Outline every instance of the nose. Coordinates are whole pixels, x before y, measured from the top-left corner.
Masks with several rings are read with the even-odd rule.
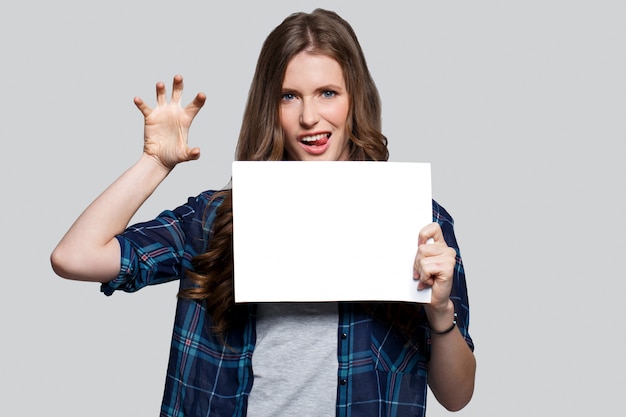
[[[316,103],[315,104],[314,100],[305,98],[302,101],[299,121],[302,126],[307,127],[312,127],[319,122],[319,115]]]

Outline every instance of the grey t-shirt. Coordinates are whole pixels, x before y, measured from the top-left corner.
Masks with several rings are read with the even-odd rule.
[[[252,359],[254,382],[249,398],[247,416],[252,417],[303,417],[327,417],[335,415],[337,387],[337,352],[338,310],[337,303],[259,303],[257,311],[257,340]]]

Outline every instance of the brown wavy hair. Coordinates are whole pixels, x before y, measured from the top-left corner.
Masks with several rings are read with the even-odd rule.
[[[387,138],[382,134],[380,97],[372,78],[359,42],[350,24],[334,12],[316,8],[312,13],[296,13],[289,16],[269,34],[262,46],[249,92],[236,151],[236,159],[243,161],[266,161],[287,159],[284,134],[279,122],[279,107],[283,80],[287,65],[294,56],[303,51],[326,55],[336,60],[342,68],[350,101],[347,125],[349,141],[349,160],[387,161],[388,157]],[[245,317],[245,306],[234,304],[232,237],[232,203],[230,190],[222,190],[214,194],[214,198],[222,199],[215,218],[207,251],[192,260],[193,271],[188,271],[188,277],[192,280],[193,286],[180,291],[179,296],[197,300],[204,300],[215,332],[221,335],[237,321]]]

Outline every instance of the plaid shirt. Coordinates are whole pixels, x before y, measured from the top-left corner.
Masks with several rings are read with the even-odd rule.
[[[373,319],[370,312],[359,303],[339,303],[337,394],[336,416],[392,416],[403,415],[424,416],[426,407],[427,379],[426,365],[429,355],[429,339],[425,325],[409,340],[381,321]],[[165,389],[160,416],[246,416],[247,397],[253,386],[252,357],[256,340],[255,323],[255,305],[250,303],[248,319],[242,327],[229,330],[224,345],[210,330],[210,320],[203,303],[178,298]],[[189,286],[184,270],[192,268],[191,259],[206,250],[219,200],[209,201],[213,193],[207,190],[174,210],[162,212],[156,219],[131,226],[117,238],[121,247],[121,271],[117,278],[101,287],[106,296],[117,290],[133,292],[145,286],[180,279],[180,286]],[[441,225],[447,244],[457,249],[457,260],[451,297],[456,309],[458,328],[473,351],[473,342],[468,332],[469,307],[463,266],[453,229],[453,220],[443,207],[433,201],[433,220]]]

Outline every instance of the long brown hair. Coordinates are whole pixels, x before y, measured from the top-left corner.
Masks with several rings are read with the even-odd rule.
[[[381,121],[381,105],[378,91],[373,81],[360,45],[352,27],[335,12],[317,9],[310,13],[296,13],[289,16],[269,34],[262,46],[249,92],[236,151],[236,159],[246,161],[286,160],[284,133],[279,122],[279,106],[284,75],[288,64],[293,57],[303,51],[326,55],[336,60],[341,66],[350,98],[350,107],[347,124],[351,160],[363,160],[384,161],[388,160],[387,138],[382,134]],[[224,333],[240,315],[234,301],[233,278],[232,231],[232,203],[230,190],[222,190],[213,196],[223,200],[217,210],[207,251],[192,260],[194,271],[187,271],[194,287],[181,290],[178,296],[205,301],[215,332]]]

